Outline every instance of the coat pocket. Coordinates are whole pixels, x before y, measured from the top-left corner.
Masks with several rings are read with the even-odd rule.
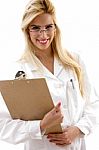
[[[66,92],[67,101],[68,105],[68,109],[70,118],[70,121],[72,125],[74,124],[79,120],[83,113],[84,104],[84,100],[82,96],[81,95],[79,88],[79,85],[77,81],[72,79],[69,80],[71,81],[67,81]]]

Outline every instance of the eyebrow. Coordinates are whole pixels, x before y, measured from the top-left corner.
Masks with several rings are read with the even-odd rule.
[[[34,27],[36,26],[37,27],[42,27],[42,26],[34,24],[33,24],[29,26]],[[44,25],[44,27],[52,25],[55,25],[51,23],[51,24]]]

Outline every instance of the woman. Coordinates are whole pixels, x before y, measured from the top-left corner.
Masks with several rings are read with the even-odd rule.
[[[60,31],[56,21],[55,14],[55,9],[50,0],[31,0],[26,7],[22,22],[22,30],[25,36],[25,40],[26,44],[25,47],[25,51],[23,55],[18,64],[21,68],[21,72],[25,73],[26,78],[38,78],[45,77],[46,81],[55,106],[51,111],[46,114],[42,120],[25,121],[17,119],[16,120],[12,120],[9,114],[4,116],[3,113],[0,119],[0,138],[8,142],[16,144],[21,142],[25,143],[25,150],[86,150],[85,146],[84,137],[89,134],[90,134],[93,128],[96,123],[96,119],[94,114],[94,110],[96,105],[95,97],[91,97],[91,90],[90,85],[87,78],[84,66],[81,61],[78,55],[74,54],[71,54],[62,48],[61,41]],[[45,135],[44,134],[47,128],[51,127],[57,124],[57,123],[61,123],[62,129],[62,133],[56,133]],[[20,72],[17,76],[19,77]]]

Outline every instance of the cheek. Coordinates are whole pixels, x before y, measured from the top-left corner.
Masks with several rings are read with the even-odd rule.
[[[33,36],[31,32],[30,34],[30,39],[31,41],[34,45],[38,42],[36,40],[41,38],[38,36]],[[50,34],[52,35],[46,35],[46,37],[50,39],[49,43],[50,45],[53,40],[55,35],[55,33]]]
[[[50,38],[51,42],[53,41],[55,34],[54,36],[54,32],[53,34]]]
[[[51,40],[52,38],[52,41],[55,35],[54,31],[53,33],[52,33],[48,35]]]
[[[34,37],[31,33],[30,36],[30,41],[31,39],[32,43],[35,43],[36,39],[36,37]]]

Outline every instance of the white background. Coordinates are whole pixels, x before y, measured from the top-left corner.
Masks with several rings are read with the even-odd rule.
[[[82,0],[84,1],[78,0],[53,0],[55,4],[57,12],[57,16],[59,24],[62,30],[63,36],[63,43],[66,48],[71,51],[75,51],[79,53],[84,61],[86,65],[86,66],[89,76],[90,79],[95,86],[98,94],[99,84],[99,66],[98,68],[99,60],[99,53],[98,55],[99,47],[99,7],[98,0]],[[24,41],[23,36],[20,29],[21,23],[22,13],[23,15],[25,5],[27,4],[28,0],[0,0],[0,79],[6,78],[8,71],[9,73],[9,69],[6,65],[11,63],[18,58],[22,53],[24,49]],[[99,127],[95,129],[94,133],[87,138],[87,150],[99,150],[99,144],[97,139],[99,139],[99,131]],[[17,145],[13,145],[0,141],[0,149],[2,146],[2,149],[6,150],[23,150],[23,145],[21,144]]]

